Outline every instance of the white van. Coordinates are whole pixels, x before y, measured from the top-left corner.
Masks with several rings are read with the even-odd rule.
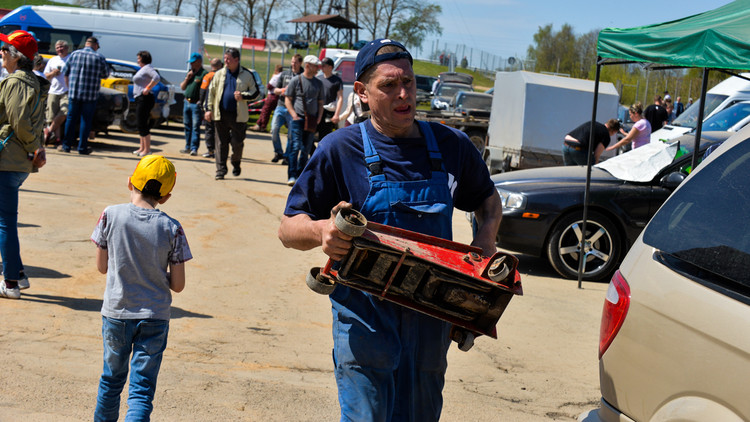
[[[179,87],[179,82],[183,80],[188,69],[187,60],[192,52],[204,52],[202,30],[197,19],[162,15],[54,6],[25,6],[19,7],[0,19],[0,31],[6,34],[18,29],[33,31],[38,40],[40,54],[55,55],[54,45],[56,41],[62,39],[68,42],[73,50],[83,48],[88,37],[93,36],[99,40],[100,46],[99,52],[108,58],[130,61],[135,61],[138,50],[149,50],[153,59],[152,65],[159,70],[161,76]]]
[[[743,79],[735,76],[733,76],[716,85],[706,93],[706,106],[704,112],[704,122],[709,117],[739,102],[750,100],[750,80]],[[670,140],[691,131],[696,128],[698,119],[700,100],[691,105],[670,124],[664,126],[658,130],[652,132],[650,140],[654,142],[661,140]],[[743,73],[742,76],[750,79],[750,73]]]

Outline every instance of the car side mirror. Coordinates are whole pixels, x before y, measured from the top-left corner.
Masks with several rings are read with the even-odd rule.
[[[671,172],[663,177],[660,181],[661,186],[670,189],[674,189],[678,187],[682,183],[686,177],[683,173],[679,172]]]

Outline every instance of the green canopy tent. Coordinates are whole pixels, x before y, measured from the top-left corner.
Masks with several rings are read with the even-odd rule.
[[[600,31],[597,44],[597,62],[591,132],[593,137],[593,124],[596,120],[596,114],[601,65],[643,63],[655,69],[678,68],[703,68],[703,80],[701,94],[701,101],[696,131],[692,168],[696,167],[703,120],[709,70],[717,70],[745,78],[732,72],[750,68],[750,0],[737,0],[716,9],[677,20],[663,23],[632,28],[608,28]],[[586,231],[592,162],[591,151],[594,141],[590,139],[588,168],[584,199],[582,231],[579,247],[579,251],[586,251]],[[579,260],[578,285],[580,289],[583,275],[586,256]]]

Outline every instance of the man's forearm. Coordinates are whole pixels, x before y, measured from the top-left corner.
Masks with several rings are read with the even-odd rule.
[[[291,217],[287,216],[283,216],[278,232],[278,236],[284,246],[290,248],[301,250],[309,250],[322,245],[322,236],[318,226],[322,223],[312,220],[307,214],[298,214]]]
[[[485,200],[475,212],[475,216],[478,228],[471,245],[482,248],[485,256],[490,256],[496,252],[496,239],[502,217],[502,203],[498,193],[495,190],[492,195]]]

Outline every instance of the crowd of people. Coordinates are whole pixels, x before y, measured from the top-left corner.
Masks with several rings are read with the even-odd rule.
[[[344,114],[343,85],[341,78],[333,73],[333,62],[329,57],[321,61],[316,57],[294,54],[288,70],[278,64],[267,86],[268,93],[258,121],[250,130],[266,132],[270,116],[274,154],[270,161],[288,166],[288,184],[292,186],[314,148],[314,142],[332,132],[343,119],[348,125],[367,118],[357,98],[352,97]],[[231,163],[233,176],[241,175],[241,161],[248,116],[248,102],[258,96],[259,91],[250,72],[240,65],[240,51],[230,47],[225,52],[223,61],[215,57],[210,63],[210,71],[206,70],[201,53],[193,52],[187,60],[189,69],[179,87],[184,92],[183,115],[185,146],[179,152],[197,156],[203,133],[206,150],[202,157],[216,160],[215,180],[222,180],[229,171],[227,161]],[[88,37],[84,48],[71,53],[68,41],[58,40],[55,45],[56,56],[52,57],[39,73],[50,82],[49,97],[46,103],[43,145],[57,145],[58,151],[71,152],[74,147],[80,155],[89,155],[93,149],[88,145],[101,79],[108,76],[106,60],[98,51],[100,42],[94,37]],[[140,142],[133,154],[141,157],[151,154],[150,114],[157,99],[152,91],[161,78],[151,63],[153,59],[149,51],[141,50],[135,57],[140,68],[132,78],[136,121]],[[281,126],[287,127],[287,143],[284,149],[281,142]],[[292,89],[287,103],[287,88],[291,83]]]

